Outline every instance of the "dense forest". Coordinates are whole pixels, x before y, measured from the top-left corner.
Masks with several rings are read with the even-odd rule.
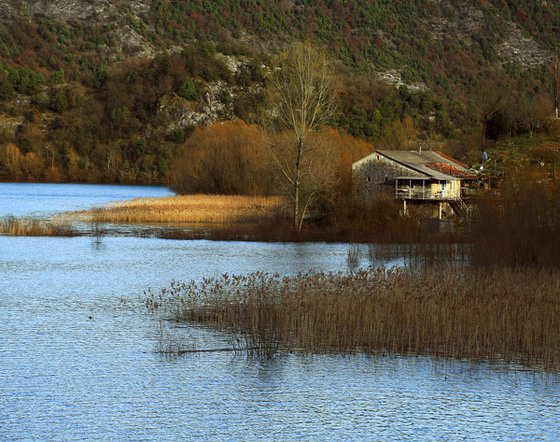
[[[327,49],[336,59],[340,102],[334,128],[373,145],[392,147],[418,141],[439,146],[467,162],[476,162],[483,147],[516,136],[533,136],[544,117],[552,112],[554,82],[553,65],[559,49],[560,7],[556,2],[485,0],[398,0],[353,1],[349,0],[197,0],[186,2],[157,0],[149,1],[62,1],[58,2],[0,1],[0,180],[148,183],[164,183],[172,173],[172,166],[179,154],[184,162],[185,150],[208,144],[200,130],[222,121],[241,120],[250,125],[258,122],[271,59],[293,39],[305,39]],[[231,130],[246,126],[230,123]]]

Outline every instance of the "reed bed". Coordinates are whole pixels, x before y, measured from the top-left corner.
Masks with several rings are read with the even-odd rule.
[[[66,222],[60,221],[55,221],[41,220],[30,218],[25,218],[5,217],[0,219],[0,235],[13,236],[77,236],[78,234],[74,228]]]
[[[285,203],[282,197],[259,197],[208,195],[186,195],[160,198],[141,198],[123,202],[115,203],[106,207],[77,213],[77,217],[88,221],[116,223],[148,223],[203,224],[223,224],[256,223],[273,220],[282,216]]]
[[[261,355],[271,356],[279,352],[321,353],[325,352],[383,354],[407,354],[525,364],[532,367],[557,371],[560,367],[560,272],[550,270],[491,268],[464,271],[431,268],[420,272],[409,269],[359,271],[345,274],[306,273],[287,278],[263,273],[203,280],[199,283],[174,283],[159,292],[148,292],[146,303],[149,308],[163,310],[171,320],[201,324],[234,334],[248,349]]]

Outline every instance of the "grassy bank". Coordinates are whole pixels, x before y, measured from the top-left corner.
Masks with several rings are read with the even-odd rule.
[[[284,199],[276,197],[220,196],[216,195],[187,195],[159,198],[142,198],[116,203],[106,207],[82,212],[72,215],[88,221],[116,223],[144,223],[195,224],[232,224],[269,222],[282,216],[284,204]]]
[[[15,236],[75,236],[79,234],[76,231],[68,222],[58,221],[39,220],[30,218],[24,218],[6,217],[4,218],[0,218],[0,235]]]
[[[146,304],[151,308],[166,309],[166,314],[173,320],[202,324],[236,334],[252,352],[270,356],[278,352],[322,353],[327,352],[349,353],[430,355],[465,359],[515,362],[557,371],[560,367],[560,272],[529,269],[441,270],[433,269],[420,272],[409,270],[373,270],[347,274],[310,273],[287,278],[259,273],[249,275],[206,279],[199,283],[174,284],[158,293],[150,293]]]

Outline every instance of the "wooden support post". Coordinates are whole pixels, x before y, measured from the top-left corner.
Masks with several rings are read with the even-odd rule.
[[[403,215],[407,216],[407,208],[406,199],[403,199]]]

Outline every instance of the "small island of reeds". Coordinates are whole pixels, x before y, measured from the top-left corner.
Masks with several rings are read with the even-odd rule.
[[[280,216],[285,203],[282,197],[261,197],[214,195],[184,195],[159,198],[140,198],[111,204],[101,208],[76,213],[73,215],[88,221],[113,223],[148,224],[162,223],[185,224],[222,224],[255,223],[272,220]]]
[[[423,271],[408,268],[367,270],[339,274],[307,273],[289,277],[259,273],[242,276],[224,275],[220,278],[187,283],[174,283],[159,292],[150,292],[146,302],[148,308],[163,310],[168,318],[174,321],[205,325],[234,335],[237,342],[244,342],[248,352],[269,357],[282,352],[319,353],[362,353],[378,355],[430,355],[436,357],[451,357],[474,361],[493,361],[519,363],[548,370],[558,370],[560,366],[560,271],[554,270],[491,268],[467,269],[434,267]]]

